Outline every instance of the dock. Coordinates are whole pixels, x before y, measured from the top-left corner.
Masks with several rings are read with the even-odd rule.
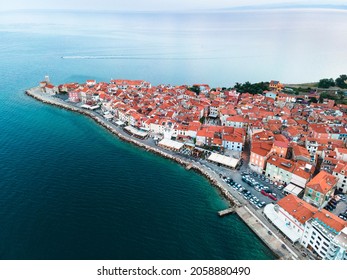
[[[235,212],[235,208],[231,207],[233,208],[227,208],[229,209],[222,210],[218,212],[218,216],[221,217],[231,214]]]

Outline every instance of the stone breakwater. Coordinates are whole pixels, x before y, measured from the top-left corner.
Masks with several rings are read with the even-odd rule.
[[[206,177],[212,185],[216,187],[224,198],[225,198],[232,207],[237,207],[241,206],[240,202],[231,195],[224,185],[225,183],[215,174],[213,172],[202,166],[183,159],[177,157],[157,148],[152,147],[128,136],[124,135],[109,124],[101,117],[92,112],[85,109],[79,108],[67,103],[63,101],[48,95],[42,92],[40,88],[33,88],[25,91],[25,93],[29,96],[44,103],[56,106],[75,112],[82,114],[91,118],[97,123],[105,128],[118,137],[122,140],[133,144],[148,151],[152,152],[159,155],[163,157],[174,161],[186,167],[190,165],[192,169]]]

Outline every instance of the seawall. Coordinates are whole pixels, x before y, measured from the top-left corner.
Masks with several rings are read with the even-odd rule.
[[[133,144],[146,150],[154,153],[159,155],[163,157],[174,161],[186,167],[191,165],[190,169],[194,170],[199,173],[206,177],[212,185],[218,189],[221,194],[228,202],[232,207],[237,207],[241,206],[240,202],[233,197],[222,183],[218,181],[217,176],[212,171],[208,170],[202,166],[187,160],[182,159],[177,157],[157,148],[152,147],[148,145],[121,133],[114,128],[105,121],[102,117],[97,115],[90,111],[85,110],[87,109],[78,108],[63,101],[48,95],[42,92],[40,88],[36,87],[25,91],[26,94],[31,97],[44,103],[56,106],[75,112],[82,114],[91,118],[98,124],[102,126],[118,137],[122,140]]]
[[[227,200],[231,207],[235,208],[238,215],[258,236],[273,252],[279,259],[293,259],[297,259],[299,255],[295,254],[288,246],[283,247],[284,243],[276,235],[276,239],[269,238],[269,231],[273,235],[273,231],[261,222],[259,223],[255,215],[228,191],[226,183],[213,171],[193,161],[186,160],[170,154],[158,148],[152,147],[135,139],[131,138],[128,134],[123,134],[112,126],[100,116],[91,111],[76,107],[61,100],[48,95],[42,92],[40,88],[36,87],[25,91],[26,94],[44,103],[52,105],[85,115],[91,118],[98,124],[102,126],[118,137],[122,140],[159,155],[163,157],[174,161],[184,166],[194,170],[207,178],[212,185],[217,188],[221,195]]]

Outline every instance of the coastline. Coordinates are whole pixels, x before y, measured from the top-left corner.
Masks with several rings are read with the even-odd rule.
[[[43,94],[39,94],[38,92],[32,92],[37,88],[33,88],[25,91],[26,94],[31,97],[46,104],[48,104],[76,112],[89,117],[97,123],[119,138],[124,141],[135,145],[139,147],[168,159],[172,160],[178,163],[187,168],[189,166],[191,170],[195,171],[206,177],[211,184],[218,189],[221,194],[228,202],[230,207],[240,207],[241,205],[228,191],[218,180],[211,171],[207,170],[200,165],[200,166],[193,162],[176,157],[159,149],[156,149],[144,143],[142,143],[131,137],[126,135],[122,134],[111,126],[103,119],[99,116],[90,111],[84,110],[86,109],[81,109],[64,102]]]
[[[75,112],[89,117],[123,141],[130,143],[151,152],[176,162],[188,169],[191,169],[203,175],[219,192],[228,203],[230,207],[235,209],[235,211],[241,219],[260,239],[274,254],[279,259],[295,259],[299,258],[280,238],[263,223],[260,221],[259,217],[255,216],[250,209],[230,193],[225,182],[220,178],[216,172],[191,160],[183,159],[157,148],[152,147],[135,139],[128,135],[122,133],[112,126],[105,120],[103,118],[92,111],[76,107],[41,91],[40,87],[35,87],[25,91],[25,94],[43,103],[55,106]]]

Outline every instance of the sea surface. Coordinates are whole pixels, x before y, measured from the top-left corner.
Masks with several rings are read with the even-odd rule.
[[[208,83],[212,86],[231,86],[236,82],[277,79],[287,82],[304,82],[326,77],[335,77],[344,72],[347,61],[345,49],[347,42],[346,13],[334,11],[280,11],[205,13],[185,13],[177,14],[52,11],[0,12],[0,253],[0,259],[275,259],[274,255],[235,214],[221,219],[215,213],[228,205],[205,178],[172,162],[121,141],[86,117],[61,109],[42,104],[24,95],[24,90],[37,84],[47,74],[54,84],[69,82],[84,82],[87,78],[108,81],[112,78],[143,79],[156,84],[181,84]]]

